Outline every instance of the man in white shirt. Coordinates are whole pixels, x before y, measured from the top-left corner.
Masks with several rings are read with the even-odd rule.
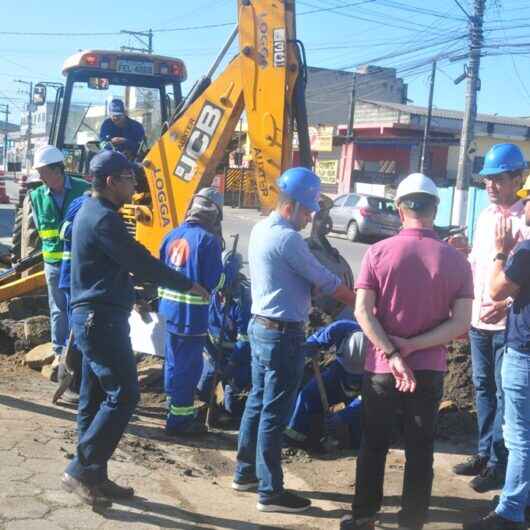
[[[480,174],[484,179],[488,195],[491,203],[480,215],[476,226],[472,251],[469,257],[472,266],[475,291],[471,329],[469,334],[472,360],[473,382],[475,389],[479,439],[477,454],[455,467],[454,472],[461,475],[476,476],[469,485],[480,494],[503,486],[506,466],[506,453],[502,431],[504,404],[501,382],[501,371],[505,339],[506,317],[510,299],[494,302],[489,295],[489,282],[496,255],[495,244],[495,230],[500,218],[510,218],[514,236],[519,240],[526,238],[527,229],[524,222],[523,203],[515,194],[522,185],[523,172],[527,165],[519,147],[513,144],[495,144],[486,155],[484,165]]]

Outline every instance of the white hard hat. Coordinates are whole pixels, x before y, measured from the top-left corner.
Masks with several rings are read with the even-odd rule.
[[[26,181],[27,184],[30,184],[38,182],[42,182],[42,181],[38,172],[34,169],[30,171]]]
[[[364,372],[364,365],[368,341],[362,331],[355,331],[350,336],[345,338],[340,345],[337,352],[342,358],[344,364],[343,365],[348,372],[354,374],[360,374]]]
[[[54,146],[50,145],[45,145],[37,150],[35,154],[34,169],[38,169],[55,163],[64,162],[64,156],[61,150]]]
[[[432,179],[421,173],[412,173],[400,182],[398,186],[395,198],[396,203],[398,203],[406,196],[414,194],[424,194],[432,196],[436,198],[437,202],[439,201],[439,196],[437,188]]]

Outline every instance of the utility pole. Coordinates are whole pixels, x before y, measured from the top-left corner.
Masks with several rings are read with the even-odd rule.
[[[7,155],[8,143],[8,134],[9,104],[0,104],[0,112],[4,112],[5,116],[4,121],[4,143],[3,152],[4,170],[7,175],[8,168]]]
[[[466,92],[466,103],[461,136],[457,176],[452,217],[452,224],[460,226],[465,225],[467,215],[468,191],[472,167],[468,153],[470,145],[474,138],[474,132],[477,109],[477,93],[480,88],[479,72],[481,51],[483,42],[483,20],[486,0],[474,0],[474,15],[470,17],[469,54],[469,59]]]
[[[430,132],[432,117],[433,100],[437,63],[435,59],[432,64],[432,70],[430,78],[430,88],[429,95],[428,112],[425,124],[419,168],[420,173],[430,172],[430,158],[428,155],[428,151],[430,136]]]
[[[356,94],[356,87],[357,81],[356,76],[356,72],[353,72],[352,89],[350,103],[350,112],[347,136],[353,139],[354,117],[355,112]]]
[[[33,82],[30,82],[22,80],[15,80],[15,82],[21,84],[25,85],[29,87],[28,92],[28,103],[27,107],[28,117],[28,121],[26,135],[27,140],[26,153],[26,169],[29,173],[32,163],[31,149],[32,131],[32,125],[33,103],[32,99],[33,93]]]

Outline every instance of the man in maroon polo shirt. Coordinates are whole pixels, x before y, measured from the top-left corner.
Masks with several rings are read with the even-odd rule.
[[[426,520],[430,500],[433,475],[433,447],[435,426],[446,366],[446,344],[467,332],[470,324],[473,293],[472,273],[469,264],[462,253],[438,239],[433,229],[433,223],[439,199],[437,189],[433,181],[424,175],[416,173],[408,176],[398,187],[396,201],[404,228],[398,235],[373,245],[365,255],[356,284],[357,296],[355,315],[370,343],[367,350],[362,394],[363,406],[363,436],[357,463],[356,490],[351,515],[341,519],[341,530],[368,530],[374,528],[374,521],[382,503],[385,461],[399,408],[403,414],[406,463],[399,527],[404,530],[421,530]]]

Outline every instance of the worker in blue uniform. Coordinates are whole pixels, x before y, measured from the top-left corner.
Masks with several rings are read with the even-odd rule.
[[[88,190],[85,194],[73,200],[67,211],[62,224],[59,236],[63,243],[63,252],[60,271],[59,282],[59,288],[63,291],[65,296],[68,321],[68,328],[70,332],[72,326],[71,321],[71,241],[73,222],[77,214],[81,207],[91,194]],[[81,354],[72,356],[75,363],[72,367],[74,376],[69,388],[62,394],[62,400],[66,402],[76,404],[79,399],[79,390],[81,379]],[[63,363],[60,364],[58,372],[58,378],[59,382],[65,376]]]
[[[135,359],[129,335],[129,317],[135,298],[133,282],[148,282],[166,286],[188,296],[207,301],[208,292],[181,273],[173,270],[156,259],[130,235],[118,211],[125,203],[130,202],[134,189],[134,175],[129,161],[117,151],[103,151],[94,157],[90,164],[93,192],[75,216],[72,233],[71,300],[73,333],[83,356],[81,388],[78,411],[78,443],[75,456],[68,466],[62,480],[62,486],[66,491],[74,493],[86,504],[100,507],[109,506],[114,498],[127,498],[135,494],[133,489],[120,486],[108,478],[108,462],[119,442],[140,398]]]
[[[309,441],[312,416],[324,414],[328,433],[334,436],[343,426],[350,430],[350,441],[352,448],[358,448],[360,444],[360,414],[361,402],[360,398],[365,349],[367,341],[357,322],[353,320],[339,320],[319,330],[308,338],[304,346],[306,357],[315,357],[322,350],[336,349],[336,358],[322,374],[329,405],[344,403],[347,407],[337,412],[329,415],[323,409],[318,387],[315,378],[306,384],[298,395],[293,414],[283,435],[287,443],[305,446]]]
[[[104,120],[100,129],[100,141],[103,143],[110,143],[113,148],[119,151],[126,150],[136,154],[145,138],[145,131],[143,125],[139,122],[130,118],[126,113],[123,102],[119,99],[113,99],[109,104],[109,111],[110,117]]]
[[[197,387],[200,399],[205,402],[209,401],[216,362],[219,362],[220,377],[224,392],[223,409],[234,418],[239,418],[242,414],[244,406],[244,393],[250,389],[251,379],[250,345],[247,333],[248,324],[251,316],[251,299],[250,290],[245,278],[241,273],[242,263],[242,255],[225,249],[222,256],[223,264],[224,284],[214,293],[209,308],[209,325],[203,371]]]
[[[159,290],[160,299],[159,311],[166,321],[166,336],[164,374],[164,387],[169,399],[169,407],[166,425],[166,434],[171,436],[204,434],[207,430],[206,426],[197,419],[197,410],[194,404],[195,391],[203,369],[203,351],[205,347],[208,331],[209,301],[174,290],[163,288]],[[163,241],[160,252],[160,260],[202,286],[211,294],[222,282],[222,242],[220,237],[222,216],[222,195],[214,188],[204,188],[194,196],[185,217],[184,223],[170,232]]]

